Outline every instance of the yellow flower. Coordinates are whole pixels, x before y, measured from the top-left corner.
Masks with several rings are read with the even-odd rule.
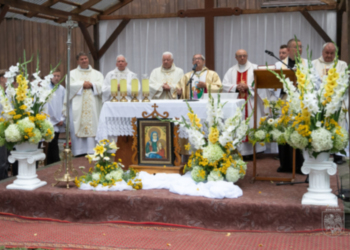
[[[103,155],[106,150],[106,149],[105,147],[101,145],[98,145],[94,148],[95,154],[102,156],[100,157],[103,157]]]
[[[185,150],[189,150],[191,146],[189,142],[188,144],[187,144],[183,147],[185,147]]]
[[[332,76],[336,71],[336,69],[334,68],[332,68],[328,70],[328,76]]]
[[[32,120],[30,121],[35,122],[35,117],[33,116],[29,116],[29,120]]]
[[[112,152],[111,156],[115,156],[114,152],[113,154]]]
[[[20,114],[13,116],[13,120],[14,118],[16,120],[21,118],[23,116]]]
[[[218,127],[211,127],[210,132],[208,138],[210,142],[214,144],[218,141],[219,136],[219,132],[217,128]]]
[[[119,149],[114,141],[111,141],[113,142],[109,144],[109,146],[111,149],[118,150]]]
[[[266,97],[265,99],[264,97],[263,102],[265,108],[269,107],[269,102]]]
[[[46,119],[46,116],[42,114],[36,114],[36,115],[35,119],[39,121],[42,121]]]
[[[92,160],[94,157],[93,155],[86,155],[85,157],[88,159],[90,164],[91,164]]]
[[[14,110],[11,111],[7,114],[12,115],[16,115],[16,111]]]
[[[22,110],[28,109],[27,108],[27,106],[26,105],[22,105],[18,108]]]

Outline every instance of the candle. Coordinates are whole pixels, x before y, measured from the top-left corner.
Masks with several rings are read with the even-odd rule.
[[[118,80],[116,79],[111,79],[111,92],[113,93],[117,93],[118,91]]]
[[[142,79],[142,89],[143,93],[149,93],[149,79]]]
[[[138,84],[138,80],[136,79],[132,79],[131,84],[132,89],[132,93],[137,94],[139,90],[138,89],[139,85]]]
[[[126,79],[121,79],[120,82],[120,92],[122,93],[126,93],[127,91],[127,83]]]

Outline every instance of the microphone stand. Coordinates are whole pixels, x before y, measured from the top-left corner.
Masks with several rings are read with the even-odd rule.
[[[186,101],[191,101],[189,102],[194,101],[198,101],[198,99],[192,99],[192,85],[193,77],[195,73],[195,69],[194,68],[192,75],[186,85],[186,88],[190,83],[190,99],[188,100],[183,100]]]

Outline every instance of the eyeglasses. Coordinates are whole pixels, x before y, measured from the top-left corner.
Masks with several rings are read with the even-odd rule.
[[[193,61],[199,60],[203,60],[203,58],[199,57],[195,57],[197,58],[193,58]]]

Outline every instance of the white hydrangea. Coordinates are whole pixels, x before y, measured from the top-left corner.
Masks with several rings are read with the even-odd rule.
[[[305,137],[304,137],[301,135],[296,131],[294,131],[290,136],[290,141],[291,141],[293,146],[299,149],[304,149],[308,144],[308,139]]]
[[[18,142],[22,140],[22,137],[19,129],[17,125],[15,124],[11,124],[5,131],[5,135],[6,141],[11,142]]]
[[[96,181],[98,181],[100,178],[100,174],[98,173],[92,173],[92,179]]]
[[[214,143],[216,144],[209,143],[209,145],[208,146],[203,148],[203,157],[207,159],[208,159],[209,162],[214,162],[218,160],[223,157],[224,152],[221,147],[218,144]]]
[[[277,140],[280,136],[282,133],[282,132],[276,129],[273,129],[270,133],[272,136],[272,140],[277,141]]]
[[[343,128],[341,128],[340,131],[342,135],[342,136],[335,133],[335,128],[333,132],[334,140],[334,145],[332,151],[333,152],[335,153],[340,151],[344,149],[347,145],[349,140],[349,136],[347,131]]]
[[[232,167],[229,167],[226,172],[226,180],[230,182],[233,182],[234,183],[238,181],[240,177],[239,170]]]
[[[314,151],[317,152],[327,151],[331,149],[332,149],[333,145],[332,138],[332,133],[327,130],[323,128],[319,128],[313,131],[312,130],[311,137],[312,141],[311,144],[313,148]]]
[[[265,131],[261,130],[257,130],[259,131],[255,132],[254,136],[259,140],[264,140],[266,136],[266,135]]]
[[[123,171],[120,169],[115,170],[110,172],[111,177],[115,180],[119,180],[122,179]]]
[[[224,178],[221,173],[220,170],[216,169],[218,170],[212,170],[208,176],[208,181],[219,181],[224,180]]]

